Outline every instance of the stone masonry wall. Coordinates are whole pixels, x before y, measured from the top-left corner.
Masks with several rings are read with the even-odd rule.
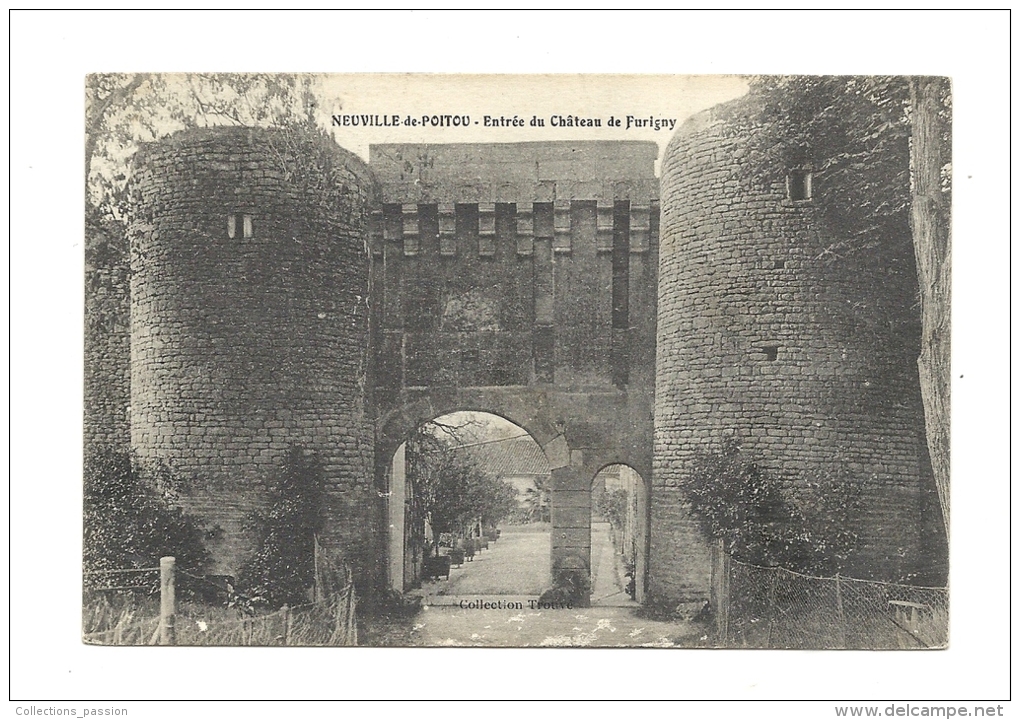
[[[129,406],[130,402],[130,301],[129,260],[123,227],[116,223],[90,219],[86,224],[85,318],[84,352],[84,444],[86,448],[104,447],[127,452],[130,444]]]
[[[745,140],[732,134],[722,113],[709,111],[687,121],[669,145],[662,166],[662,236],[660,249],[650,590],[653,597],[673,599],[706,598],[709,574],[707,548],[684,505],[685,463],[696,450],[718,449],[725,435],[736,434],[745,449],[790,483],[841,466],[862,484],[865,510],[857,522],[862,544],[853,566],[854,575],[895,579],[908,573],[917,561],[921,502],[919,456],[924,437],[916,368],[919,325],[908,319],[916,290],[911,246],[879,237],[874,250],[832,257],[825,249],[841,238],[825,224],[818,199],[789,200],[785,172],[769,178],[746,178],[739,170]]]
[[[369,205],[374,199],[374,184],[363,162],[324,138],[249,128],[215,128],[188,131],[143,148],[136,158],[132,186],[137,208],[131,229],[131,444],[142,458],[166,460],[190,484],[184,503],[206,522],[217,572],[234,573],[251,547],[242,527],[245,515],[260,504],[290,445],[296,444],[318,453],[326,470],[328,529],[321,541],[352,561],[360,578],[374,578],[385,569],[377,566],[379,502],[372,487],[373,428],[366,402],[369,259],[363,234]]]
[[[628,463],[650,478],[658,233],[658,183],[653,169],[658,147],[648,142],[566,141],[510,144],[372,145],[369,164],[380,182],[383,203],[372,219],[375,398],[381,419],[378,440],[380,490],[385,489],[389,458],[414,424],[457,409],[494,412],[528,429],[546,452],[552,469],[552,571],[554,584],[579,588],[588,584],[590,567],[591,482],[598,470],[610,463]]]

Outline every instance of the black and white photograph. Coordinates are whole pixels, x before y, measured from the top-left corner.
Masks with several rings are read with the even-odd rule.
[[[848,11],[22,10],[10,13],[9,518],[10,711],[18,716],[328,715],[356,711],[355,700],[491,701],[481,705],[421,704],[424,715],[464,712],[516,718],[523,708],[491,700],[587,700],[578,713],[636,712],[640,706],[596,706],[602,700],[684,701],[661,710],[706,717],[1000,717],[1008,715],[1011,629],[1009,102],[1008,13],[1000,11]]]
[[[948,644],[951,82],[928,76],[370,76],[130,73],[87,76],[85,153],[87,168],[83,636],[85,643],[210,645],[567,646],[937,650]]]

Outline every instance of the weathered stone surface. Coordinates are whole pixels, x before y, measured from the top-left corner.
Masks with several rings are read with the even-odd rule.
[[[234,572],[250,548],[241,526],[245,515],[260,504],[290,445],[301,445],[319,454],[325,468],[329,524],[322,540],[355,564],[361,578],[377,576],[379,502],[373,487],[373,430],[367,402],[368,294],[369,260],[366,251],[365,222],[375,189],[364,163],[323,138],[247,128],[217,128],[188,131],[143,148],[136,158],[131,190],[139,201],[131,229],[131,442],[140,457],[165,460],[192,484],[183,501],[206,522],[218,572]]]
[[[844,468],[863,488],[865,511],[854,527],[861,535],[861,549],[854,561],[854,574],[894,579],[909,573],[917,562],[923,431],[916,367],[918,332],[916,324],[883,322],[911,307],[916,290],[910,244],[889,243],[890,238],[872,238],[884,251],[864,251],[832,259],[825,250],[843,238],[825,222],[821,200],[790,201],[785,177],[751,178],[741,171],[739,158],[746,139],[734,134],[721,113],[708,110],[683,126],[670,143],[663,161],[656,378],[655,439],[652,513],[651,594],[670,600],[708,597],[707,555],[698,532],[682,509],[686,462],[694,452],[714,448],[731,432],[772,471],[791,480],[812,473]]]
[[[619,461],[650,477],[658,234],[658,186],[654,174],[655,144],[636,142],[554,142],[470,145],[380,145],[370,148],[371,166],[380,181],[384,203],[380,217],[381,253],[373,267],[372,306],[383,310],[373,338],[376,396],[379,412],[377,474],[383,477],[386,462],[414,425],[454,410],[476,410],[500,415],[526,429],[544,449],[554,473],[553,526],[570,537],[570,543],[553,542],[553,567],[586,573],[590,562],[590,495],[593,476],[605,465]],[[415,207],[417,250],[408,254],[406,240],[409,205]],[[638,236],[630,237],[633,214]]]
[[[653,144],[611,142],[372,147],[372,169],[325,140],[244,128],[192,130],[141,150],[132,183],[139,210],[130,229],[130,441],[142,457],[167,459],[194,483],[185,501],[207,521],[219,570],[233,571],[249,549],[240,521],[264,500],[264,490],[290,444],[303,444],[323,456],[329,490],[327,542],[340,549],[372,583],[385,577],[382,492],[391,455],[417,424],[458,409],[491,412],[523,426],[542,446],[561,476],[552,507],[554,577],[586,577],[590,563],[590,482],[607,464],[624,463],[651,480],[649,591],[652,600],[698,601],[708,595],[708,551],[684,503],[685,462],[732,431],[772,469],[789,477],[840,465],[859,477],[867,497],[858,574],[896,578],[917,562],[923,427],[916,387],[916,327],[875,324],[886,308],[913,301],[914,283],[866,253],[842,265],[826,261],[823,250],[835,241],[817,203],[788,201],[784,177],[750,185],[738,171],[740,140],[709,111],[680,129],[663,159],[662,234]],[[127,286],[94,302],[109,305],[116,331],[87,340],[87,364],[99,381],[86,387],[86,433],[107,443],[126,442],[129,418],[118,409],[127,398]]]
[[[383,186],[383,203],[522,203],[582,200],[631,200],[642,204],[657,196],[658,184],[653,171],[658,149],[655,143],[635,141],[566,141],[546,142],[471,144],[377,144],[370,148],[370,165]]]
[[[86,220],[86,236],[84,366],[84,446],[101,446],[127,452],[130,445],[130,278],[128,248],[122,225],[112,221],[102,222],[92,217]]]

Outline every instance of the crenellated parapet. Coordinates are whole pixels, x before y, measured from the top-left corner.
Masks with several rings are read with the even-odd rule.
[[[652,336],[646,319],[653,318],[659,187],[653,168],[658,148],[650,142],[565,142],[469,145],[372,145],[370,163],[380,183],[382,203],[371,219],[371,245],[376,261],[374,285],[383,314],[380,325],[382,354],[393,360],[399,335],[401,366],[377,376],[381,388],[436,384],[528,385],[534,383],[623,386],[634,370],[648,382],[651,358],[648,342],[631,354],[636,334]],[[470,348],[459,342],[470,329],[491,333],[495,346]],[[479,374],[470,370],[478,357]]]

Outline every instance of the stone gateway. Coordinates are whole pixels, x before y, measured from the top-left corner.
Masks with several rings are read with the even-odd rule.
[[[351,562],[361,587],[382,589],[387,583],[387,505],[393,456],[416,426],[447,413],[470,410],[497,414],[524,428],[541,446],[552,470],[552,574],[555,585],[586,588],[591,574],[591,481],[607,465],[625,464],[643,478],[639,599],[667,603],[704,601],[711,583],[708,544],[686,509],[684,490],[689,457],[733,434],[779,475],[840,467],[860,482],[866,508],[854,529],[860,536],[859,575],[898,578],[925,562],[920,530],[931,507],[916,363],[919,327],[882,321],[890,309],[910,307],[917,289],[910,244],[831,263],[823,250],[835,241],[812,187],[812,168],[792,167],[776,177],[750,179],[738,172],[743,138],[726,124],[738,105],[697,115],[678,129],[662,160],[661,200],[654,143],[617,141],[372,146],[367,164],[324,137],[292,131],[232,127],[189,130],[146,146],[137,154],[131,181],[130,283],[97,304],[114,319],[105,338],[89,334],[86,433],[87,441],[128,446],[142,458],[167,462],[191,482],[182,502],[208,526],[216,573],[232,574],[249,550],[241,524],[265,500],[267,486],[290,446],[300,445],[321,458],[325,474],[327,528],[320,541]],[[391,118],[344,115],[340,126],[386,124]],[[628,124],[673,130],[670,119],[627,117]],[[599,120],[556,115],[549,122],[567,127]],[[422,124],[465,122],[454,117],[421,118]],[[130,414],[117,410],[130,397]]]

